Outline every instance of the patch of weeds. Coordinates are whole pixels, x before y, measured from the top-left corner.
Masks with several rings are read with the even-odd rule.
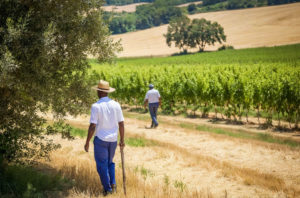
[[[140,173],[143,177],[145,181],[149,176],[152,177],[154,176],[154,173],[150,170],[143,167],[144,166],[139,167],[137,166],[134,170],[134,172],[140,172]]]
[[[81,138],[83,138],[87,136],[87,130],[85,130],[78,128],[72,127],[71,130],[71,135],[73,136],[77,136]]]
[[[269,134],[267,134],[259,133],[258,135],[257,133],[256,139],[267,142],[272,143],[282,144],[287,145],[291,147],[300,147],[300,142],[295,141],[290,139],[282,139],[276,138]]]
[[[193,124],[184,123],[180,123],[180,127],[183,128],[190,129],[194,129],[195,127],[195,125]]]
[[[167,175],[164,175],[164,182],[165,186],[169,186],[170,183],[169,178]]]
[[[151,120],[150,119],[150,115],[137,114],[139,115],[131,113],[124,111],[123,113],[125,117],[130,118],[137,119],[143,121]]]
[[[151,170],[147,169],[142,166],[140,170],[141,174],[146,177],[149,176],[153,177],[154,175],[154,174]]]
[[[174,187],[178,189],[182,192],[186,189],[186,184],[181,181],[175,180],[174,185]]]
[[[281,138],[277,138],[272,136],[272,135],[264,133],[252,133],[241,130],[235,131],[231,131],[219,128],[212,127],[201,125],[197,125],[196,128],[197,130],[202,131],[209,132],[217,134],[226,135],[232,137],[244,139],[252,139],[270,143],[273,143],[286,145],[292,147],[300,147],[300,142],[295,141],[291,139],[285,138],[286,139]]]
[[[157,144],[154,141],[148,140],[142,137],[135,136],[137,137],[133,137],[125,138],[125,144],[133,147],[141,147],[150,146],[154,146]]]
[[[144,121],[150,120],[150,116],[148,116],[140,115],[136,117],[136,119]]]

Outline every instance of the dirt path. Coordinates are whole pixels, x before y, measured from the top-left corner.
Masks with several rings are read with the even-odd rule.
[[[293,192],[300,193],[300,154],[298,150],[282,149],[272,149],[267,147],[254,144],[237,139],[228,137],[216,137],[204,132],[191,132],[187,129],[183,129],[179,127],[173,127],[168,124],[162,124],[156,129],[144,129],[148,122],[126,117],[126,133],[131,136],[136,135],[149,139],[154,140],[161,143],[160,147],[155,146],[153,147],[137,148],[127,147],[126,150],[127,161],[130,167],[138,169],[144,168],[154,175],[147,178],[147,181],[159,183],[163,186],[166,178],[173,182],[182,182],[180,186],[185,186],[191,189],[202,191],[209,188],[212,195],[219,197],[224,195],[225,191],[231,197],[264,197],[283,197],[287,194],[292,197]],[[68,118],[68,122],[78,127],[83,127],[87,128],[88,121],[88,117],[82,117],[78,118]]]
[[[248,117],[249,123],[247,123],[246,118],[242,117],[242,124],[227,123],[230,121],[227,119],[223,119],[225,120],[220,119],[216,121],[215,119],[215,114],[211,113],[208,118],[188,118],[181,116],[175,116],[159,115],[160,120],[165,123],[169,125],[188,125],[190,124],[198,126],[198,125],[231,130],[236,131],[243,131],[257,133],[264,133],[269,134],[273,136],[284,138],[289,138],[300,142],[300,131],[278,131],[276,128],[278,122],[273,120],[273,127],[265,129],[262,129],[261,125],[257,122],[257,118],[252,117]],[[141,120],[150,120],[149,115],[144,113],[134,113],[127,110],[125,113],[129,117],[135,117]],[[288,130],[288,122],[281,121],[281,126],[285,126]],[[263,124],[265,120],[262,118],[260,120]]]

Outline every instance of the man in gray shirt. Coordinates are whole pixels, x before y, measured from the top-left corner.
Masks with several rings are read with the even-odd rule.
[[[154,85],[152,84],[149,85],[149,90],[146,94],[144,101],[144,107],[146,108],[148,102],[148,104],[150,113],[152,120],[151,128],[156,128],[158,126],[157,115],[157,111],[159,106],[161,106],[161,99],[160,94],[158,90],[154,89]]]

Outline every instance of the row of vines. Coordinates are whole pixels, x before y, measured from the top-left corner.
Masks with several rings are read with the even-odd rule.
[[[291,66],[287,67],[254,65],[255,66],[228,66],[211,66],[207,67],[199,66],[145,66],[137,67],[133,66],[121,67],[111,67],[100,72],[100,77],[110,82],[117,90],[112,96],[122,103],[139,105],[143,105],[144,96],[148,89],[147,85],[152,82],[160,92],[163,100],[162,109],[165,113],[186,112],[200,112],[203,117],[207,116],[209,111],[214,111],[216,116],[219,114],[230,119],[240,120],[243,115],[248,119],[249,112],[254,112],[259,122],[261,111],[266,115],[266,122],[263,124],[271,125],[274,119],[279,120],[278,126],[282,118],[290,123],[294,123],[294,128],[298,125],[300,113],[300,71],[299,67]]]

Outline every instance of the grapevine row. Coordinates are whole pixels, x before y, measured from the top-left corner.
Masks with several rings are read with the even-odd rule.
[[[242,116],[246,116],[248,121],[248,113],[255,110],[258,120],[262,111],[267,113],[267,124],[271,124],[274,118],[279,119],[280,126],[280,118],[284,117],[287,121],[295,123],[296,128],[299,121],[300,109],[300,71],[298,67],[286,66],[288,67],[268,65],[270,66],[257,65],[251,66],[211,66],[207,67],[199,66],[172,66],[168,65],[166,66],[142,66],[112,67],[108,70],[104,70],[100,73],[101,77],[109,81],[117,90],[113,96],[122,103],[142,105],[148,84],[153,83],[160,92],[163,99],[162,110],[169,113],[191,110],[195,112],[201,109],[202,116],[206,116],[210,108],[215,109],[216,115],[219,111],[222,116],[227,116],[228,118],[241,119]]]

